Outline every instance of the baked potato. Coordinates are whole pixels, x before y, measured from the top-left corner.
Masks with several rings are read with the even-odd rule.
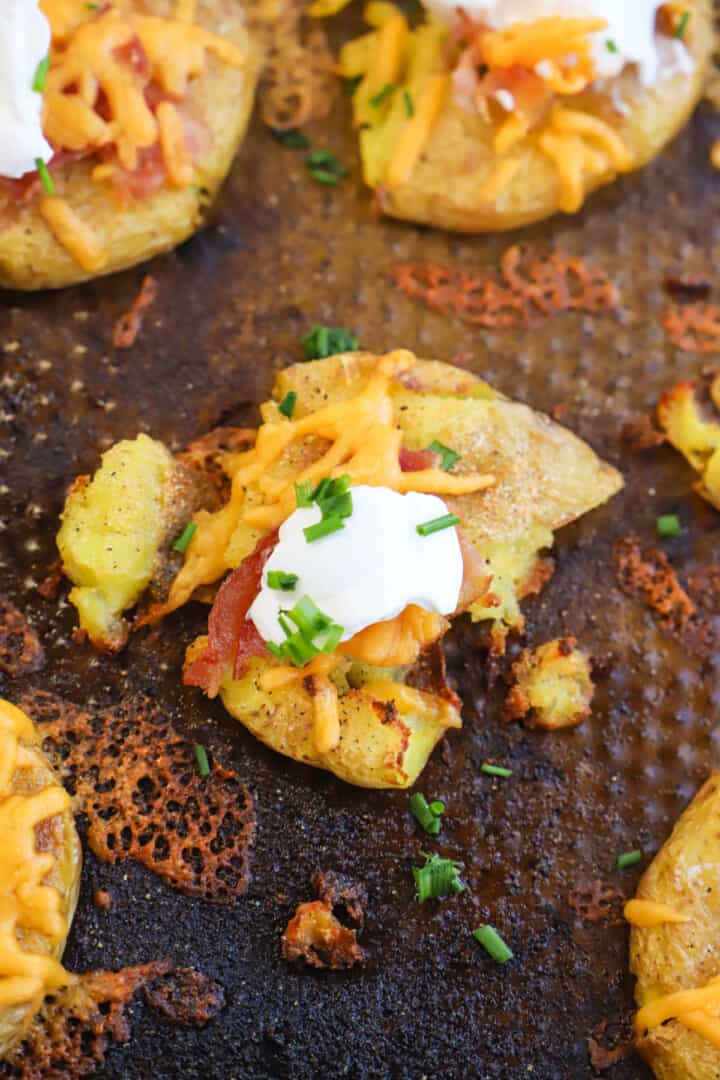
[[[0,287],[28,290],[61,287],[126,268],[175,247],[201,227],[204,212],[228,172],[247,128],[261,61],[260,48],[247,31],[240,0],[197,0],[195,23],[237,49],[243,66],[234,66],[209,51],[204,64],[198,61],[197,50],[187,66],[191,77],[186,89],[159,87],[155,91],[161,103],[181,104],[183,129],[179,134],[169,127],[167,138],[183,138],[193,158],[171,179],[157,167],[163,160],[157,143],[141,151],[134,170],[121,169],[108,152],[106,131],[97,136],[106,143],[97,148],[82,143],[68,147],[60,146],[53,130],[48,130],[47,96],[52,88],[54,58],[67,48],[69,29],[79,21],[97,21],[118,12],[166,17],[176,12],[176,0],[113,0],[112,5],[63,4],[56,0],[42,0],[53,31],[52,61],[47,78],[45,128],[57,154],[50,164],[51,190],[0,181]],[[182,68],[172,35],[167,40],[168,64]]]
[[[590,714],[590,706],[594,693],[590,657],[578,648],[575,638],[569,637],[550,641],[533,650],[525,650],[513,666],[512,673],[515,683],[506,700],[505,711],[510,720],[528,716],[528,726],[552,730],[575,726]]]
[[[720,375],[716,372],[708,372],[699,380],[678,383],[661,398],[657,408],[658,421],[671,444],[683,454],[693,468],[701,475],[694,487],[696,491],[716,508],[720,510]]]
[[[63,791],[38,745],[39,739],[29,718],[9,702],[0,699],[0,905],[3,917],[0,927],[0,1059],[20,1039],[46,994],[72,980],[59,963],[77,903],[81,866],[81,849],[67,792]]]
[[[671,834],[640,881],[636,899],[662,905],[656,926],[632,926],[630,937],[630,969],[637,979],[635,995],[639,1011],[636,1018],[636,1047],[660,1080],[716,1080],[720,1073],[720,907],[720,773],[716,772],[708,779],[677,822]],[[635,921],[656,921],[639,918],[629,905],[625,913]],[[706,987],[704,1003],[695,992]],[[677,993],[691,991],[683,1000]]]
[[[576,212],[590,192],[613,181],[619,173],[639,169],[651,161],[682,128],[701,96],[713,48],[712,4],[707,0],[688,0],[680,6],[689,13],[682,26],[683,39],[695,65],[646,86],[630,66],[612,79],[592,81],[580,93],[551,93],[540,108],[535,87],[528,87],[528,78],[538,82],[541,63],[528,65],[523,76],[506,76],[512,69],[487,67],[488,57],[465,51],[457,61],[457,28],[450,31],[431,18],[418,29],[410,30],[399,7],[371,1],[366,11],[372,32],[347,44],[340,55],[342,75],[363,79],[355,93],[355,123],[360,129],[360,144],[365,182],[375,191],[378,207],[389,216],[456,231],[478,233],[508,230],[547,218],[559,211]],[[672,5],[666,5],[669,36],[677,32]],[[489,87],[479,106],[476,84]],[[530,99],[524,112],[520,105],[524,95]],[[513,102],[515,111],[505,112],[508,101]]]

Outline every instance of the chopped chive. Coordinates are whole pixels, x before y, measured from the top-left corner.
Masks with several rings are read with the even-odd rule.
[[[332,625],[332,620],[317,607],[310,597],[304,596],[288,613],[289,617],[306,637],[311,638],[318,633],[329,629]]]
[[[100,4],[96,3],[88,2],[85,4],[85,8],[90,11],[100,11]]]
[[[328,517],[313,525],[304,528],[303,531],[307,542],[309,543],[329,535],[344,528],[343,521],[338,517]]]
[[[326,186],[336,186],[341,178],[340,174],[329,170],[318,168],[312,168],[310,171],[311,178],[316,182]]]
[[[285,659],[285,649],[284,644],[279,644],[271,642],[266,642],[266,647],[276,659],[281,660]]]
[[[210,768],[207,753],[204,747],[200,743],[195,743],[194,750],[200,776],[203,777],[207,777],[210,772]]]
[[[347,170],[330,150],[318,149],[310,152],[306,157],[305,162],[310,172],[311,177],[317,182],[329,185],[336,184],[341,179],[347,175]]]
[[[181,554],[185,553],[198,527],[195,522],[189,522],[185,527],[178,538],[172,546],[172,550]]]
[[[295,149],[309,149],[311,145],[310,139],[303,133],[296,128],[284,130],[280,129],[268,128],[270,135],[277,141],[288,148]]]
[[[464,891],[466,887],[459,877],[460,862],[435,855],[431,855],[421,852],[426,860],[424,867],[412,867],[417,890],[417,899],[421,903],[428,899],[438,899]]]
[[[426,537],[434,533],[460,524],[460,518],[455,514],[449,513],[442,516],[417,525],[416,530],[419,535]]]
[[[376,94],[368,100],[371,107],[376,108],[380,106],[383,102],[393,94],[397,88],[395,84],[388,83]]]
[[[46,164],[41,158],[36,158],[35,163],[42,185],[47,194],[54,195],[56,190],[54,182]]]
[[[321,325],[316,325],[301,340],[306,360],[323,359],[343,352],[356,351],[359,346],[359,338],[346,328],[333,328]]]
[[[315,488],[311,481],[306,482],[294,485],[297,507],[302,508],[308,508],[313,505]]]
[[[448,471],[461,459],[461,455],[446,446],[438,440],[433,440],[426,449],[441,456],[441,470]]]
[[[616,43],[613,39],[606,39],[606,48],[610,53],[617,54],[619,51],[618,47]]]
[[[639,848],[632,851],[623,853],[618,856],[616,862],[616,869],[621,870],[633,866],[642,860],[642,852]]]
[[[443,803],[437,801],[428,803],[423,793],[417,791],[409,799],[409,809],[411,814],[425,831],[431,835],[439,834],[441,826],[440,818],[445,808]]]
[[[312,151],[306,156],[305,161],[308,166],[315,167],[326,167],[333,168],[337,162],[335,155],[331,151],[324,149],[317,149]]]
[[[289,419],[292,417],[297,400],[297,393],[294,391],[289,391],[278,406],[279,411]]]
[[[514,955],[512,951],[500,935],[492,926],[486,924],[473,931],[473,937],[497,963],[503,964],[512,959]]]
[[[407,116],[410,118],[414,115],[415,110],[414,105],[411,94],[408,90],[404,90],[403,97]]]
[[[482,763],[480,770],[484,774],[498,777],[507,778],[511,776],[514,770],[508,768],[495,765],[488,763]]]
[[[50,60],[49,56],[47,56],[39,62],[35,72],[32,84],[32,91],[39,93],[44,93]]]
[[[680,535],[682,531],[681,523],[677,514],[667,514],[658,516],[656,524],[657,535],[664,539],[674,538]]]
[[[343,88],[346,95],[352,97],[355,93],[359,85],[363,79],[363,75],[351,77],[345,79]]]
[[[690,18],[691,12],[687,10],[682,13],[674,32],[673,36],[679,39],[683,39]]]
[[[299,579],[297,574],[288,573],[281,571],[269,571],[267,574],[267,583],[268,587],[284,591],[293,591]]]
[[[325,638],[321,651],[327,654],[333,653],[345,632],[343,627],[337,624],[333,624],[329,629]]]

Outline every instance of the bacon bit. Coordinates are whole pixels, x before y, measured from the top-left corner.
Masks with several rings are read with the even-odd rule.
[[[129,348],[134,344],[141,330],[146,309],[156,300],[158,288],[157,281],[153,276],[148,274],[144,277],[139,291],[130,308],[116,323],[113,332],[113,345],[116,349]]]
[[[184,671],[183,680],[185,685],[201,687],[211,698],[217,695],[223,675],[228,667],[232,666],[234,678],[242,678],[249,657],[267,655],[267,648],[252,622],[246,618],[247,613],[259,589],[263,568],[277,542],[277,530],[273,530],[260,541],[253,552],[225,580],[219,590],[208,619],[208,643],[204,650]]]
[[[688,577],[688,592],[700,607],[714,614],[720,614],[720,565],[711,565],[700,570]]]
[[[683,637],[697,616],[697,607],[682,587],[666,554],[658,548],[642,544],[637,538],[627,538],[617,542],[613,549],[616,576],[621,589],[628,595],[641,599],[654,613],[661,629]]]
[[[610,1025],[606,1019],[596,1026],[587,1040],[590,1062],[593,1069],[599,1072],[605,1071],[626,1057],[632,1046],[633,1042],[631,1026],[628,1020]],[[602,1045],[601,1040],[605,1039],[610,1026],[615,1029],[609,1039],[615,1044],[610,1048]]]
[[[168,1021],[181,1025],[200,1028],[219,1015],[226,1003],[225,991],[221,984],[191,967],[180,967],[169,973],[145,988],[144,995],[149,1005]]]
[[[112,896],[107,890],[97,889],[94,894],[93,899],[94,906],[99,910],[104,911],[109,911],[112,905]]]
[[[399,460],[401,471],[406,472],[413,472],[438,467],[442,456],[427,449],[413,451],[403,447],[401,447],[399,455]]]
[[[699,277],[672,275],[667,275],[663,281],[663,287],[666,292],[672,295],[676,294],[682,299],[692,296],[697,297],[704,297],[708,296],[711,290],[711,282],[705,278]]]
[[[656,447],[663,444],[667,441],[667,436],[654,428],[652,418],[645,413],[638,417],[627,421],[623,426],[621,433],[622,440],[631,451],[639,452]]]
[[[598,923],[608,918],[625,898],[618,890],[604,884],[599,878],[589,883],[578,884],[567,898],[568,905],[579,917],[583,922]]]
[[[6,598],[0,595],[0,671],[12,679],[41,669],[45,663],[45,653],[37,633],[32,629],[24,615]]]
[[[456,318],[470,325],[491,328],[505,328],[530,325],[539,319],[566,310],[597,312],[610,310],[619,303],[618,290],[602,272],[589,266],[580,258],[558,251],[544,257],[523,253],[518,246],[511,246],[501,257],[499,272],[494,269],[471,272],[461,267],[446,267],[433,263],[400,264],[387,271],[388,277],[409,297],[422,303],[431,310]]]
[[[58,558],[51,565],[48,573],[37,589],[38,594],[47,600],[56,600],[64,574],[62,560]]]
[[[679,348],[685,351],[699,353],[707,353],[720,352],[720,304],[696,304],[670,308],[663,317],[662,325],[673,343]]]
[[[328,901],[318,900],[299,904],[281,939],[281,955],[287,961],[303,960],[308,966],[320,969],[340,970],[347,969],[365,960],[364,950],[356,943],[357,930],[344,927],[332,912],[332,906]]]
[[[168,960],[125,968],[117,972],[89,972],[78,976],[70,986],[47,997],[22,1040],[4,1059],[9,1075],[19,1080],[75,1080],[101,1069],[108,1051],[113,1044],[122,1045],[129,1041],[131,1033],[125,1013],[125,1008],[139,988],[171,970],[172,965]]]

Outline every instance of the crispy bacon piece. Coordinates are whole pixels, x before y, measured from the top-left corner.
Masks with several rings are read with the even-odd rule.
[[[241,677],[248,658],[265,655],[267,651],[265,644],[251,621],[247,619],[247,613],[258,591],[264,566],[277,541],[277,533],[275,529],[260,541],[253,552],[225,579],[218,592],[208,620],[208,643],[205,649],[185,670],[183,680],[185,685],[201,687],[210,697],[217,696],[223,672],[231,663],[235,679]]]
[[[679,348],[685,351],[703,353],[720,353],[720,305],[708,303],[694,303],[683,306],[676,306],[668,310],[663,317],[662,324],[671,341]]]
[[[441,459],[441,456],[428,449],[414,450],[410,450],[401,446],[399,456],[399,460],[401,471],[406,472],[414,472],[438,467]]]
[[[151,275],[145,275],[138,293],[127,312],[121,316],[115,325],[113,333],[113,346],[118,349],[131,347],[135,342],[142,327],[145,311],[153,303],[157,296],[157,280]]]

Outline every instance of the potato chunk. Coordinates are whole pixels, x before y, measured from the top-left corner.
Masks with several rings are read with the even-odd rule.
[[[162,443],[140,434],[136,439],[118,442],[103,455],[101,465],[91,480],[86,477],[78,478],[68,494],[57,542],[65,573],[75,584],[68,597],[78,611],[81,627],[98,647],[113,650],[124,645],[128,631],[121,614],[136,602],[152,577],[158,550],[165,531],[165,506],[175,466],[174,458]]]
[[[720,510],[720,374],[712,373],[699,382],[682,382],[677,384],[663,396],[658,405],[658,420],[672,445],[681,452],[701,477],[694,487],[696,492]]]
[[[524,650],[519,660],[512,666],[516,683],[506,700],[506,714],[511,719],[529,716],[529,725],[551,730],[574,726],[588,715],[594,691],[589,656],[576,647],[575,638],[569,637],[551,641],[540,646],[534,651]]]

